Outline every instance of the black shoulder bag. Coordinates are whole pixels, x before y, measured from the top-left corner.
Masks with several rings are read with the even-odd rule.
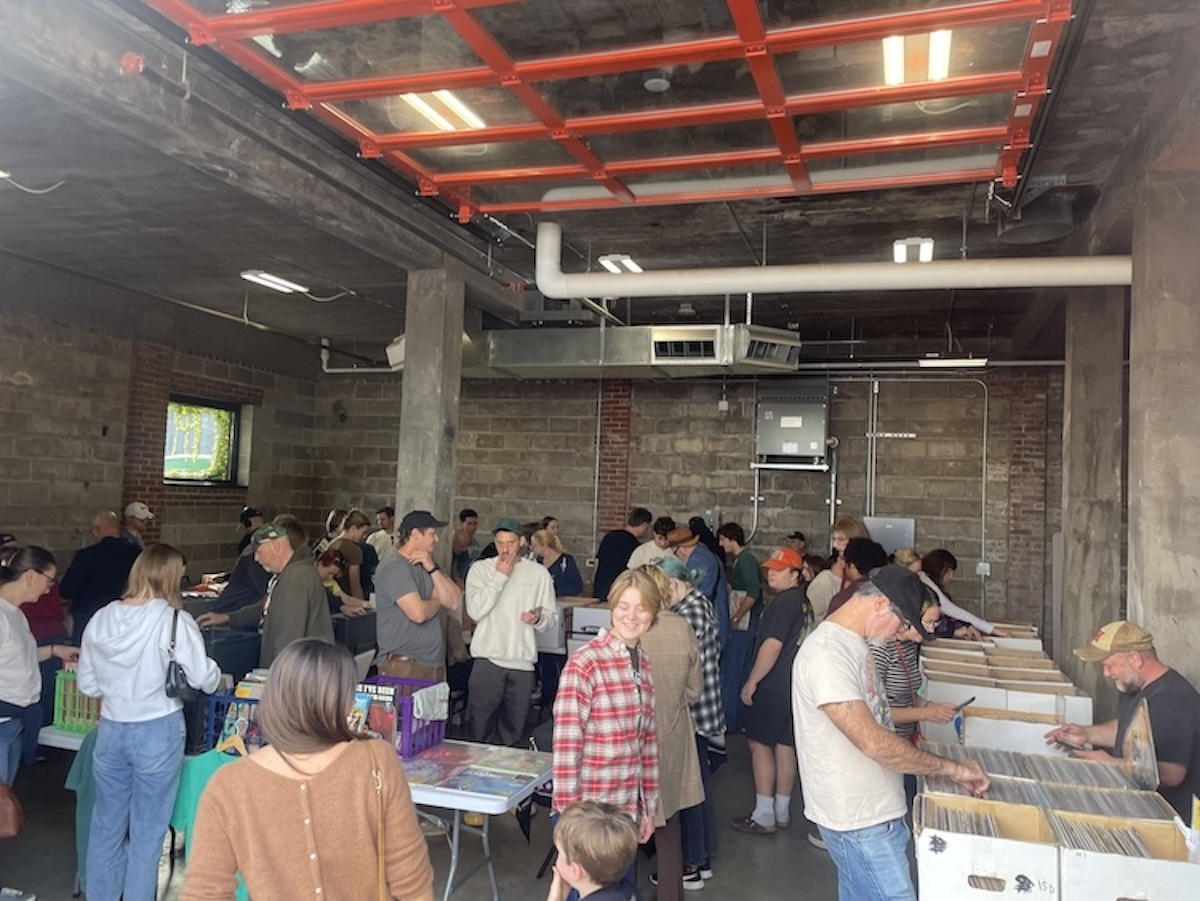
[[[186,672],[175,656],[176,642],[176,633],[180,611],[176,608],[173,613],[173,619],[170,642],[168,652],[168,661],[165,682],[165,692],[167,696],[185,703],[192,701],[199,697],[201,693],[188,682]]]

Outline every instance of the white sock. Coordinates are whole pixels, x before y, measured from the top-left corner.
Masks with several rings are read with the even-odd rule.
[[[782,795],[776,794],[774,797],[774,813],[777,821],[790,821],[790,811],[791,795]]]
[[[775,817],[773,797],[769,795],[761,795],[755,794],[756,801],[754,811],[750,817],[761,826],[767,827],[775,825]]]

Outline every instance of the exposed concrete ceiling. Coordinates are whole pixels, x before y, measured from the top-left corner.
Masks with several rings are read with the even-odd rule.
[[[304,114],[282,111],[270,91],[248,84],[207,52],[184,51],[174,30],[132,0],[117,5],[83,0],[11,0],[0,9],[0,122],[20,124],[0,129],[0,167],[29,188],[66,183],[52,193],[32,196],[0,182],[0,251],[156,298],[171,299],[247,318],[310,341],[322,336],[359,349],[380,346],[402,330],[406,271],[448,264],[467,277],[469,302],[513,324],[554,318],[563,305],[509,290],[532,280],[534,217],[523,213],[500,217],[511,234],[485,221],[468,230],[452,220],[453,211],[420,200],[396,176],[356,159],[347,141],[309,125]],[[997,206],[989,203],[987,183],[720,203],[564,213],[564,268],[578,269],[601,253],[627,252],[648,268],[887,260],[893,239],[916,234],[936,238],[940,256],[989,257],[1070,253],[1073,238],[1016,249],[997,241]],[[1141,119],[1155,97],[1171,88],[1166,73],[1200,28],[1200,5],[1190,0],[1075,0],[1087,20],[1026,178],[1061,178],[1051,192],[1068,194],[1078,222],[1104,192],[1123,149],[1146,126]],[[912,346],[1034,357],[1058,354],[1062,342],[1056,310],[1062,292],[1024,290],[753,297],[755,323],[802,330],[808,359],[884,356]],[[614,301],[612,311],[632,323],[720,321],[726,299],[702,296],[681,313],[679,300]],[[244,268],[267,269],[303,282],[319,297],[350,289],[355,295],[324,304],[250,287],[236,276]],[[117,63],[130,50],[146,59],[147,75],[122,75]],[[745,318],[745,296],[729,300],[733,320]],[[621,36],[595,34],[580,39],[602,44]],[[181,97],[185,54],[191,95]]]

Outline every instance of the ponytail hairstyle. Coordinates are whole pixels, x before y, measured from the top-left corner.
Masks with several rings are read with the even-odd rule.
[[[0,585],[5,585],[16,581],[28,571],[43,573],[48,569],[56,566],[55,557],[47,550],[37,546],[15,547],[0,548]]]

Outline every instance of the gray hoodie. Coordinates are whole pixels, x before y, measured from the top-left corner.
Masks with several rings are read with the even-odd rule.
[[[167,715],[183,707],[179,700],[167,697],[164,690],[171,630],[174,610],[164,599],[154,599],[139,605],[116,601],[105,606],[92,618],[84,632],[78,667],[77,685],[81,693],[102,699],[101,715],[106,719],[121,722],[142,722]],[[220,676],[219,666],[207,656],[200,631],[191,615],[181,610],[176,631],[176,659],[184,668],[190,685],[210,694],[218,687]]]

